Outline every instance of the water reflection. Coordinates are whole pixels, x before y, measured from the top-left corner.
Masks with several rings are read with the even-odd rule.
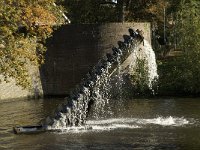
[[[103,119],[104,121],[93,120],[89,119],[88,122],[88,126],[94,126],[93,130],[87,130],[84,132],[48,132],[39,134],[27,135],[16,135],[12,133],[12,127],[18,125],[32,125],[36,124],[54,111],[54,108],[63,101],[61,100],[57,100],[15,100],[8,102],[0,102],[0,149],[6,150],[15,149],[26,150],[28,149],[33,150],[54,149],[58,150],[73,149],[152,149],[200,149],[200,122],[199,124],[200,116],[200,103],[199,99],[142,99],[128,100],[123,104],[124,110],[118,111],[117,103],[113,104],[113,116]],[[182,121],[189,121],[189,124],[175,126],[173,122],[178,123]],[[161,124],[155,124],[155,122],[168,123],[173,123],[166,126]],[[106,130],[98,130],[99,126]]]

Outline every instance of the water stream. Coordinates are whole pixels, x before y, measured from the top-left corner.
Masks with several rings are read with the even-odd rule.
[[[130,63],[128,71],[131,74],[139,73],[139,74],[141,73],[137,71],[139,67],[142,67],[146,73],[140,75],[142,76],[146,76],[147,84],[150,90],[151,88],[152,90],[153,83],[158,79],[157,66],[156,61],[155,54],[152,48],[152,47],[147,40],[144,39],[144,43],[142,48],[140,48],[133,52],[132,57],[132,61]],[[137,62],[141,62],[141,61],[143,62],[142,66],[137,66],[140,64]]]

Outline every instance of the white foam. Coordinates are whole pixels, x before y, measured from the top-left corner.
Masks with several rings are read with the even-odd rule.
[[[143,124],[141,125],[150,124],[155,124],[165,126],[171,126],[169,125],[177,126],[181,126],[187,124],[189,124],[189,121],[183,117],[180,118],[176,117],[168,116],[170,117],[160,117],[149,119],[133,118],[115,118],[103,120],[93,120],[87,121],[87,124],[90,125],[94,125],[111,124],[138,124],[136,125]]]
[[[160,117],[148,119],[140,118],[113,118],[101,120],[89,120],[87,121],[85,126],[72,127],[58,128],[52,128],[49,130],[54,130],[63,132],[64,133],[76,133],[89,132],[108,131],[118,129],[130,129],[143,128],[148,127],[145,125],[151,125],[170,126],[183,126],[188,124],[192,124],[188,120],[183,117],[179,118],[180,117],[174,117],[171,116],[167,117]]]
[[[131,129],[140,128],[140,127],[136,125],[122,124],[113,124],[109,125],[97,125],[91,126],[93,131],[96,131],[94,130],[99,131],[107,131],[117,129]]]
[[[187,119],[186,119],[182,117],[180,118],[170,116],[165,118],[164,117],[160,117],[152,119],[143,119],[141,123],[144,124],[155,124],[165,126],[182,126],[190,123],[189,122]]]
[[[147,76],[147,81],[149,89],[152,89],[153,83],[154,81],[158,79],[157,66],[156,61],[155,54],[151,46],[148,41],[144,39],[144,43],[143,47],[140,48],[135,50],[132,55],[132,60],[129,66],[129,73],[132,74],[136,74],[139,72],[137,71],[139,66],[138,65],[138,60],[143,60],[144,62],[144,66],[143,66],[146,71],[145,76]]]

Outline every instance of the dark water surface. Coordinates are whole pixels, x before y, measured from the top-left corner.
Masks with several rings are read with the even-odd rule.
[[[190,99],[192,98],[182,98],[176,99],[170,98],[172,99],[133,99],[120,104],[120,106],[115,106],[113,112],[115,114],[107,118],[102,118],[98,120],[88,120],[86,125],[91,127],[91,129],[84,129],[84,127],[70,130],[66,129],[61,132],[47,132],[38,134],[24,135],[16,135],[12,133],[12,126],[35,125],[47,116],[52,113],[55,107],[63,101],[58,99],[42,100],[20,100],[0,101],[0,150],[57,150],[76,149],[74,150],[83,149],[118,149],[155,150],[159,149],[170,150],[185,150],[200,149],[200,98]]]

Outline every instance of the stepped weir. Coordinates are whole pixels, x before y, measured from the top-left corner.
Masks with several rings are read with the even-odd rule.
[[[47,118],[44,124],[49,128],[57,128],[71,126],[77,126],[81,125],[85,123],[89,107],[90,101],[94,101],[99,98],[98,97],[97,91],[100,87],[102,82],[106,82],[107,78],[109,78],[115,70],[118,65],[118,64],[122,64],[133,51],[138,48],[138,46],[142,43],[144,38],[143,37],[138,31],[131,29],[129,29],[129,35],[124,36],[124,41],[119,41],[118,43],[118,47],[113,47],[112,49],[113,53],[107,53],[106,58],[101,59],[93,69],[87,73],[87,74],[80,84],[72,91],[69,97],[66,101],[66,102],[59,106],[54,115],[55,116],[49,117]]]
[[[82,80],[80,84],[75,87],[71,92],[69,97],[65,99],[65,101],[56,109],[55,113],[51,117],[47,117],[42,123],[42,125],[38,126],[16,127],[14,129],[17,133],[21,131],[24,132],[31,132],[40,131],[55,130],[75,126],[80,126],[85,124],[88,113],[89,112],[91,103],[92,103],[101,99],[107,94],[103,95],[99,92],[100,88],[103,88],[103,90],[106,90],[104,85],[108,84],[109,79],[116,70],[119,65],[123,64],[128,57],[135,51],[139,50],[141,44],[144,44],[144,38],[140,30],[136,30],[129,28],[129,35],[123,35],[124,41],[118,41],[118,47],[112,47],[112,53],[107,53],[105,57],[99,60],[99,61],[86,75]],[[100,107],[105,104],[105,101],[100,103]]]

